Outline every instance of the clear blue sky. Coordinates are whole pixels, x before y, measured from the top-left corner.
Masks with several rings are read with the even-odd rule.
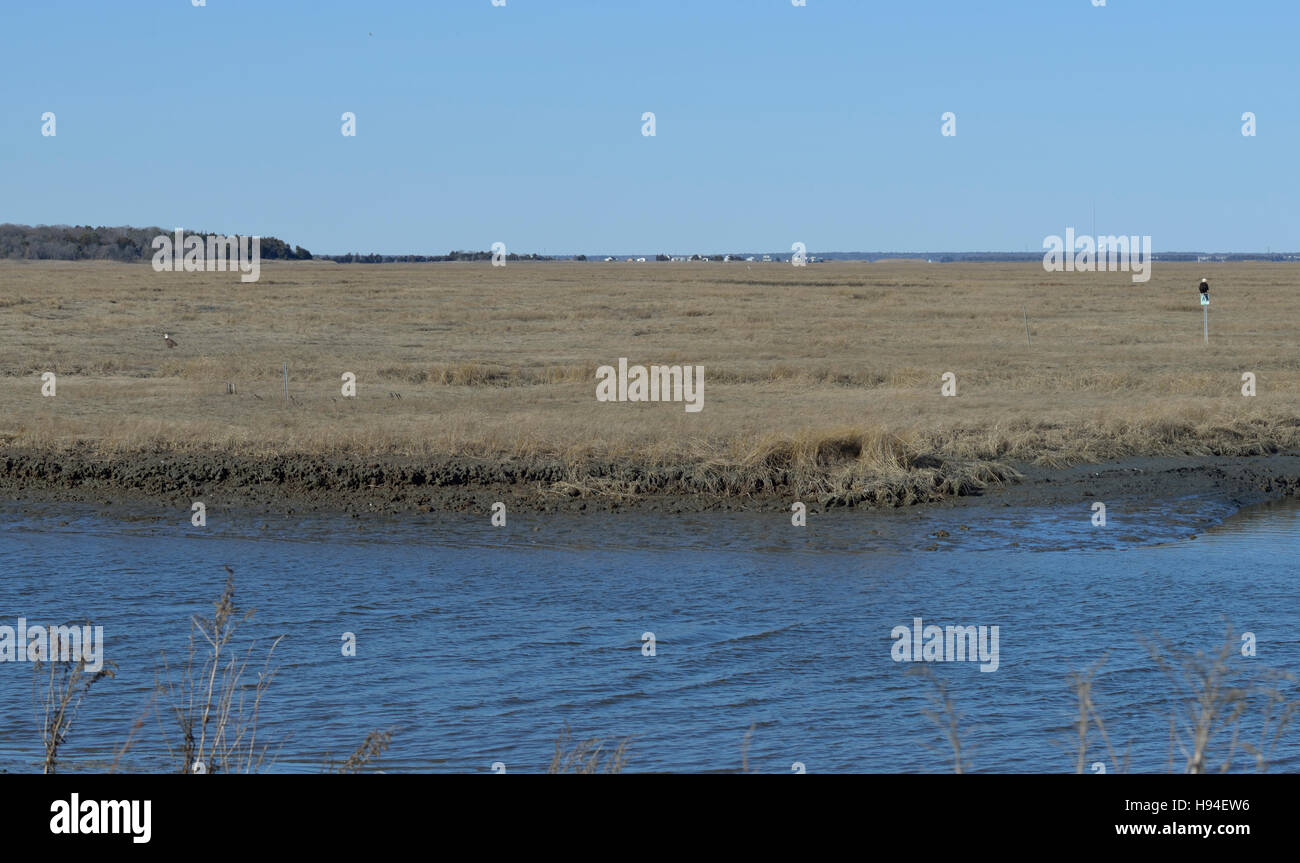
[[[1300,9],[1293,0],[1112,0],[1102,9],[1085,0],[810,0],[800,9],[783,0],[511,0],[501,9],[486,1],[211,0],[201,9],[184,0],[3,0],[0,17],[0,222],[153,225],[275,235],[318,252],[441,253],[505,242],[512,253],[787,251],[797,239],[811,251],[1040,250],[1043,238],[1069,228],[1098,233],[1150,234],[1156,250],[1300,250],[1300,110]],[[657,113],[657,137],[641,136],[642,112]],[[957,114],[957,137],[940,136],[941,114]],[[344,111],[357,114],[356,138],[339,134]],[[1257,114],[1258,136],[1242,137],[1242,113]],[[45,111],[57,115],[57,137],[40,136]]]

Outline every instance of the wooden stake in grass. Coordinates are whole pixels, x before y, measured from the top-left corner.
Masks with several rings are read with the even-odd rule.
[[[288,399],[288,388],[287,365],[286,361],[283,366],[284,382],[284,394],[286,399]]]
[[[1208,316],[1209,294],[1209,287],[1204,277],[1199,287],[1200,303],[1203,310],[1203,333],[1204,343],[1208,345]]]
[[[1027,319],[1027,307],[1022,305],[1022,311],[1024,315],[1024,323],[1026,336],[1027,346],[1031,346],[1030,334]]]

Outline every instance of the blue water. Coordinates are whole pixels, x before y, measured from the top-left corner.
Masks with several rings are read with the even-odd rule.
[[[747,731],[750,770],[786,773],[799,761],[810,771],[950,771],[953,759],[938,728],[924,716],[934,684],[907,669],[925,666],[949,687],[969,768],[994,772],[1066,772],[1074,768],[1075,701],[1066,676],[1102,660],[1093,693],[1112,743],[1141,772],[1168,769],[1171,685],[1152,660],[1144,639],[1163,638],[1170,650],[1216,650],[1229,629],[1255,633],[1258,656],[1230,660],[1234,676],[1300,668],[1299,509],[1286,504],[1232,512],[1213,500],[1160,502],[1111,502],[1107,527],[1092,526],[1088,505],[1023,510],[991,504],[907,512],[813,514],[802,530],[781,515],[659,514],[511,515],[505,528],[490,527],[487,516],[429,514],[413,518],[290,518],[210,511],[207,528],[191,527],[187,512],[21,504],[0,505],[0,623],[91,621],[102,626],[117,678],[95,684],[61,753],[61,769],[176,770],[179,736],[170,717],[149,712],[162,650],[174,662],[184,654],[191,615],[208,615],[232,566],[239,606],[258,609],[239,635],[257,637],[250,674],[275,636],[278,673],[262,704],[257,739],[272,742],[269,770],[314,771],[349,754],[372,729],[395,728],[394,741],[377,766],[388,771],[487,771],[499,760],[510,773],[544,770],[566,722],[576,738],[629,739],[627,771],[732,771],[740,769]],[[918,616],[927,624],[999,626],[999,668],[986,674],[974,662],[900,663],[891,659],[891,629]],[[38,771],[41,754],[31,663],[0,662],[0,770]],[[1300,770],[1300,731],[1292,727],[1271,754],[1271,771]],[[356,633],[357,657],[341,656],[342,633]],[[1108,760],[1094,730],[1086,761]],[[655,634],[655,656],[643,655],[642,634]],[[1253,710],[1242,731],[1260,730]],[[1254,767],[1239,750],[1235,769]]]

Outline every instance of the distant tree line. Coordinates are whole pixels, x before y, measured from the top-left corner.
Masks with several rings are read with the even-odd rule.
[[[156,227],[56,226],[27,226],[0,223],[0,258],[10,259],[81,260],[108,260],[124,262],[151,261],[155,253],[152,242],[160,234],[172,236],[175,232]],[[300,246],[293,247],[273,236],[262,236],[260,242],[260,255],[263,260],[310,260],[314,255]],[[185,230],[186,235],[213,236],[215,232]]]
[[[151,261],[154,255],[153,239],[161,234],[173,237],[174,231],[156,227],[35,226],[7,224],[0,224],[0,259],[89,260],[108,260],[124,262]],[[452,251],[445,255],[383,255],[375,254],[315,255],[300,246],[293,246],[273,236],[261,236],[260,255],[263,260],[325,260],[340,263],[397,263],[465,261],[490,261],[494,255],[488,251]],[[512,253],[505,256],[506,261],[547,261],[555,259],[534,254],[521,255]],[[185,230],[186,235],[213,236],[214,232]]]

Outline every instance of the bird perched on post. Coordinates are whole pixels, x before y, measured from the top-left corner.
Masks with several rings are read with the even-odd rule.
[[[165,345],[169,348],[175,348],[178,344],[166,333],[164,333],[163,338]]]
[[[1200,283],[1199,290],[1202,295],[1208,295],[1209,291],[1209,287],[1208,282],[1206,278],[1202,278]]]

